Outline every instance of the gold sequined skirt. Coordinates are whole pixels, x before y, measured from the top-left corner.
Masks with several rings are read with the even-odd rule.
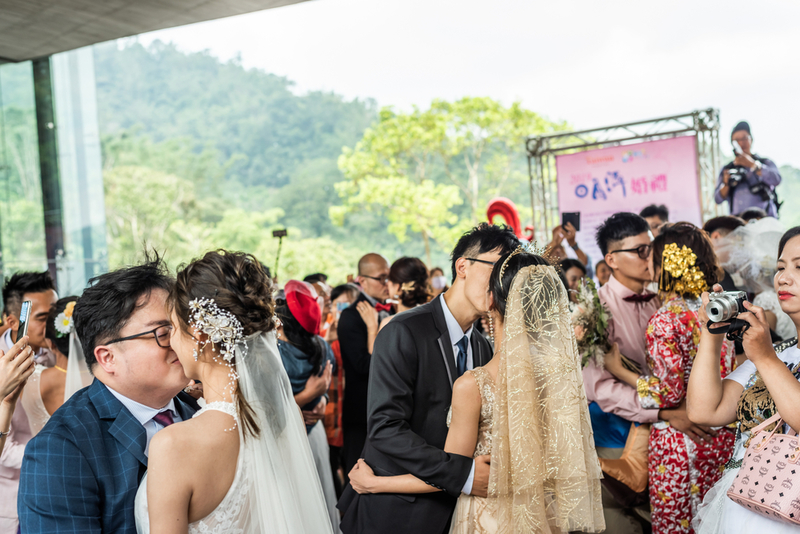
[[[462,494],[458,499],[452,522],[451,534],[496,534],[497,530],[497,522],[494,516],[494,506],[495,500],[486,498]]]

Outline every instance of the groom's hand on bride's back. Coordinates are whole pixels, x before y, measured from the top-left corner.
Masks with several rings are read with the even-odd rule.
[[[490,469],[490,465],[491,455],[483,455],[475,458],[475,468],[471,495],[482,497],[487,497],[489,479]]]

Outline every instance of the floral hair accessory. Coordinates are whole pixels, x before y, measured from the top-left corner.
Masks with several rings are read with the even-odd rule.
[[[201,298],[190,301],[189,305],[190,311],[189,326],[203,333],[208,337],[207,341],[198,342],[198,347],[195,348],[194,355],[196,361],[200,352],[207,344],[212,343],[212,352],[216,352],[216,344],[222,345],[218,354],[229,364],[234,356],[234,349],[244,338],[243,328],[240,322],[233,314],[218,307],[213,299]],[[242,346],[242,354],[246,355],[246,346]]]
[[[73,301],[68,303],[63,311],[57,315],[54,322],[56,331],[56,337],[61,338],[69,336],[74,328],[73,313],[76,302]]]
[[[410,281],[402,284],[401,288],[400,288],[402,292],[410,292],[414,290],[415,288],[415,283],[414,281]]]
[[[691,249],[684,245],[680,249],[676,243],[670,243],[665,246],[662,256],[662,270],[660,288],[663,291],[675,292],[682,295],[688,294],[697,297],[709,289],[703,273],[696,265],[697,256]],[[664,273],[668,273],[672,280],[665,282]]]

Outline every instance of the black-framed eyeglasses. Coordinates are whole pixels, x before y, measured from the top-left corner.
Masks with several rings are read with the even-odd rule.
[[[609,252],[611,254],[621,252],[633,252],[637,254],[640,259],[648,259],[650,252],[652,248],[652,244],[644,244],[637,247],[630,249],[622,249]]]
[[[170,348],[170,338],[172,329],[172,325],[162,325],[149,331],[121,338],[114,339],[104,344],[107,345],[124,341],[142,338],[152,334],[159,346],[163,348]]]
[[[493,266],[495,266],[496,262],[493,262],[476,258],[465,257],[466,260],[482,263]]]
[[[367,275],[359,275],[365,278],[371,279],[376,281],[383,285],[387,283],[389,279],[388,275],[386,276],[379,277],[375,277]]]

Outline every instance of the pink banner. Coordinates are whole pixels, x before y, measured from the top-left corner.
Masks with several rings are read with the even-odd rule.
[[[559,212],[581,212],[581,229],[578,233],[577,240],[582,249],[589,255],[594,266],[603,257],[595,241],[596,228],[610,215],[623,211],[638,213],[649,204],[664,204],[670,209],[670,222],[687,221],[700,225],[702,221],[695,140],[694,136],[681,137],[557,156],[556,160]]]

